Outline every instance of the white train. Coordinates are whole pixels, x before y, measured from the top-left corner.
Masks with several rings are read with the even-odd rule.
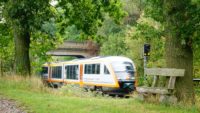
[[[102,91],[107,93],[122,94],[126,94],[131,92],[134,90],[134,86],[136,73],[136,68],[134,64],[131,59],[125,57],[117,56],[110,56],[106,57],[95,57],[87,59],[73,60],[72,61],[48,63],[44,64],[42,68],[43,68],[42,74],[43,80],[47,82],[52,84],[57,87],[61,84],[78,84],[82,87],[93,90],[102,90]]]

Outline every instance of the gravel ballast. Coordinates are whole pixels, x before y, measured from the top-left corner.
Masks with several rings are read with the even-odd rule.
[[[16,102],[15,101],[2,98],[0,98],[0,113],[28,113],[24,111],[18,107],[17,106]]]

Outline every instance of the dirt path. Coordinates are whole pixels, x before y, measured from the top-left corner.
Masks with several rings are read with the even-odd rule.
[[[0,113],[28,113],[24,111],[18,107],[17,106],[16,102],[11,100],[5,99],[0,97]]]

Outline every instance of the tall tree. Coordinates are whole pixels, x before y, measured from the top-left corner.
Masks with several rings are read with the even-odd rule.
[[[1,10],[3,10],[3,15],[6,20],[9,24],[12,29],[14,39],[15,47],[15,69],[17,74],[24,75],[30,75],[31,70],[30,66],[30,62],[29,51],[31,40],[31,36],[37,31],[41,31],[41,28],[45,21],[49,21],[51,18],[55,18],[55,7],[50,4],[51,0],[1,0],[0,2],[1,6]],[[57,0],[58,4],[57,6],[59,10],[57,10],[65,13],[58,12],[57,14],[61,14],[60,22],[57,17],[57,21],[61,23],[63,29],[68,25],[72,24],[76,25],[78,29],[82,29],[85,34],[89,35],[93,35],[97,32],[97,27],[100,26],[103,20],[103,16],[107,11],[112,16],[113,16],[116,21],[122,17],[124,13],[121,9],[121,3],[117,0],[103,0],[105,1],[99,0]]]
[[[178,78],[176,84],[176,96],[177,96],[179,100],[189,101],[194,102],[194,92],[192,80],[193,70],[193,43],[196,38],[193,34],[197,34],[199,26],[198,24],[199,16],[199,11],[198,13],[199,8],[195,4],[190,1],[192,0],[147,0],[146,15],[152,17],[156,20],[164,24],[164,30],[165,28],[164,34],[166,38],[166,55],[167,67],[172,68],[180,68],[185,69],[185,76],[183,77]]]
[[[29,50],[31,41],[30,40],[31,35],[35,30],[39,30],[41,26],[44,21],[48,21],[51,16],[52,18],[52,14],[50,8],[51,8],[50,3],[49,5],[50,0],[41,0],[43,1],[37,0],[5,0],[1,2],[2,4],[4,17],[9,24],[12,30],[14,39],[15,49],[15,70],[17,74],[24,75],[30,75],[31,70],[30,69],[30,65]]]

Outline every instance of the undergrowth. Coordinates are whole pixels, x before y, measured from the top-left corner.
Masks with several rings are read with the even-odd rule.
[[[79,87],[75,85],[66,85],[61,88],[57,89],[50,88],[44,85],[40,77],[36,76],[27,77],[15,76],[4,76],[0,78],[0,94],[7,97],[18,101],[29,108],[31,109],[29,110],[38,113],[93,113],[147,113],[199,113],[200,103],[200,95],[196,95],[196,99],[197,101],[195,106],[184,105],[180,104],[176,105],[165,105],[157,103],[148,103],[139,101],[135,98],[136,92],[133,97],[128,99],[118,98],[114,98],[101,95],[90,91],[85,93],[84,89]]]
[[[23,77],[23,76],[10,75],[8,76],[2,76],[0,80],[0,88],[9,89],[14,89],[27,90],[40,93],[47,93],[55,95],[64,96],[82,97],[88,98],[91,97],[98,97],[98,98],[102,97],[106,97],[109,98],[106,96],[101,95],[103,94],[98,94],[97,92],[87,91],[83,88],[78,85],[72,84],[65,85],[60,88],[53,88],[49,87],[45,84],[43,83],[42,79],[38,76]]]
[[[26,77],[13,75],[8,75],[6,76],[1,76],[0,83],[0,87],[3,88],[7,88],[7,89],[11,88],[16,89],[26,90],[30,90],[36,92],[44,92],[51,93],[52,91],[53,90],[45,86],[40,78],[41,77],[35,76]]]

